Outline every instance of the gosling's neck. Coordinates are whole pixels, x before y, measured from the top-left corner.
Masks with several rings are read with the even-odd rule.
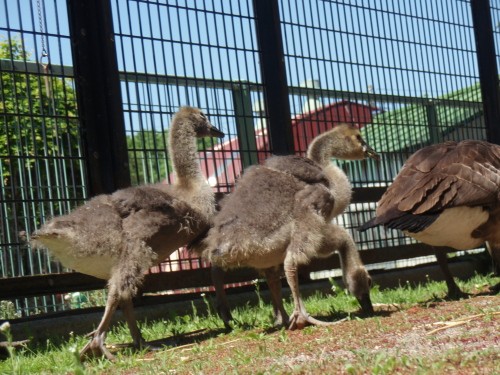
[[[201,170],[197,158],[197,140],[195,132],[191,125],[184,120],[179,120],[171,126],[169,141],[170,145],[171,158],[173,163],[174,171],[177,177],[177,183],[181,185],[189,185],[199,180],[202,176]]]
[[[341,158],[339,159],[345,158],[346,154],[343,146],[342,141],[334,128],[333,130],[317,137],[313,141],[310,145],[307,152],[307,157],[321,165],[323,167],[330,165],[331,159],[332,157]]]

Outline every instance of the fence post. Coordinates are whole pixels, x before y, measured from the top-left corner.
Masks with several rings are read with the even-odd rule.
[[[232,94],[235,111],[236,121],[236,126],[243,169],[258,163],[258,152],[256,142],[256,137],[254,125],[250,92],[248,85],[241,83],[239,84],[234,84],[232,88]]]
[[[486,128],[488,141],[493,143],[500,144],[500,104],[499,83],[494,40],[490,4],[489,0],[471,0],[471,7],[477,53],[478,65]]]
[[[426,117],[428,126],[429,136],[429,140],[431,144],[435,144],[440,142],[441,140],[439,128],[439,120],[437,110],[435,103],[431,100],[425,105]]]
[[[74,65],[77,96],[86,161],[90,195],[112,192],[119,188],[130,186],[131,182],[128,164],[128,156],[119,76],[114,38],[113,24],[110,0],[68,0],[68,15]]]
[[[256,21],[257,40],[259,49],[260,65],[264,90],[264,99],[269,122],[270,142],[273,154],[290,154],[294,152],[293,136],[291,126],[291,115],[285,65],[278,0],[254,0],[253,5]]]

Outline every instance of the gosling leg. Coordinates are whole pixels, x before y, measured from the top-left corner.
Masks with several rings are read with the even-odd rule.
[[[105,338],[111,322],[112,317],[119,305],[121,305],[135,345],[140,345],[144,341],[140,333],[133,310],[132,297],[136,294],[138,285],[142,282],[144,275],[144,269],[140,267],[131,267],[130,260],[124,257],[125,261],[112,270],[111,277],[108,281],[108,297],[103,317],[90,342],[84,347],[80,353],[80,358],[83,359],[88,356],[94,356],[103,355],[113,362],[115,358],[105,346]],[[131,243],[128,246],[132,249],[138,249],[142,248]]]
[[[211,267],[211,272],[212,282],[214,286],[216,295],[216,308],[219,316],[224,323],[226,329],[231,329],[230,323],[232,320],[232,316],[230,311],[224,286],[224,278],[225,274],[223,268],[213,265]]]
[[[288,252],[285,258],[284,265],[285,273],[292,295],[294,303],[294,310],[289,320],[289,329],[292,330],[304,328],[307,324],[321,326],[327,326],[339,323],[341,321],[329,322],[324,322],[311,317],[307,312],[299,291],[298,284],[298,277],[297,266],[290,252]]]
[[[272,267],[264,270],[264,272],[271,296],[272,306],[273,304],[274,322],[274,326],[288,326],[289,322],[289,317],[285,310],[283,305],[282,292],[282,287],[280,279],[280,272],[278,267]]]
[[[147,348],[149,347],[145,340],[144,340],[138,327],[136,317],[134,311],[133,304],[131,299],[125,299],[120,302],[120,307],[122,310],[133,340],[133,344],[135,348]]]
[[[104,314],[97,329],[94,332],[92,338],[80,352],[80,359],[83,360],[88,357],[105,356],[109,361],[113,361],[116,359],[106,347],[105,344],[106,335],[110,325],[112,317],[116,310],[120,302],[118,294],[110,290],[105,309]]]

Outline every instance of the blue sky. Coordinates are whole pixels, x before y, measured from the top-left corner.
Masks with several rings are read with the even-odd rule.
[[[400,95],[437,97],[449,92],[472,85],[478,80],[475,46],[468,1],[455,0],[385,1],[367,0],[321,1],[279,0],[289,85],[297,86],[306,79],[318,79],[322,88],[366,93],[368,85],[372,85],[375,93]],[[260,82],[260,78],[253,11],[249,0],[203,1],[138,1],[112,0],[114,25],[116,36],[118,63],[121,70],[144,72],[156,75],[171,75],[239,81]],[[200,95],[199,90],[178,90],[174,92],[169,87],[153,87],[124,87],[124,101],[145,104],[151,109],[158,105],[175,105],[187,100],[202,106],[231,106],[227,93],[214,91]],[[11,35],[19,34],[18,30],[22,29],[26,46],[34,58],[40,56],[41,36],[32,34],[39,31],[36,0],[0,1],[0,35],[5,39],[7,26],[14,30]],[[43,5],[50,57],[52,64],[72,65],[65,0],[40,0]],[[495,24],[500,10],[495,9],[493,17]],[[499,34],[495,33],[495,42],[499,45]],[[499,0],[492,0],[493,7],[498,6]]]

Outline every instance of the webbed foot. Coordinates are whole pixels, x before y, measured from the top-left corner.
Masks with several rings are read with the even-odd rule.
[[[290,322],[288,328],[289,330],[302,329],[307,325],[324,326],[329,326],[337,324],[348,319],[345,318],[337,321],[331,322],[325,322],[314,318],[308,314],[300,311],[294,311],[290,318]]]
[[[115,356],[105,347],[104,337],[100,335],[97,335],[92,338],[80,352],[80,360],[83,361],[88,358],[99,357],[105,356],[109,361],[115,361]]]

